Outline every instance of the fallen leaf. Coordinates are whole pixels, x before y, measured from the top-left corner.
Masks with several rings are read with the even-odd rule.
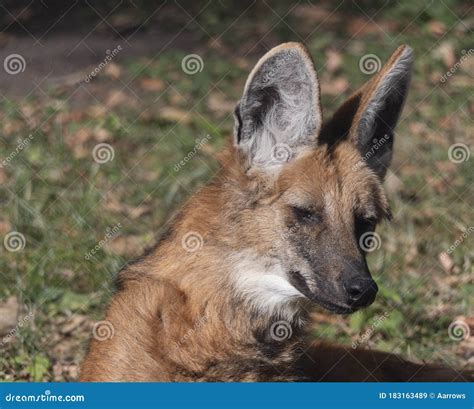
[[[73,314],[67,322],[67,323],[63,325],[60,329],[61,334],[67,335],[71,333],[83,324],[88,320],[87,316],[82,315],[78,314]]]
[[[163,107],[160,111],[159,115],[161,119],[170,122],[176,122],[181,123],[185,125],[190,124],[192,120],[191,114],[187,111],[182,110],[178,108],[172,107]]]
[[[219,117],[223,117],[233,112],[235,108],[235,102],[227,99],[219,92],[213,92],[209,97],[207,101],[207,105],[209,109],[213,112]]]
[[[4,335],[9,333],[9,332],[16,327],[20,308],[18,300],[15,296],[11,296],[5,301],[0,303],[0,335]]]
[[[110,62],[104,69],[104,73],[108,76],[113,79],[117,79],[120,77],[121,73],[121,68],[116,63]]]
[[[146,203],[143,203],[137,206],[133,206],[123,203],[119,202],[117,198],[112,197],[109,195],[105,205],[106,209],[111,212],[123,214],[132,219],[137,219],[144,215],[152,212],[152,207]]]
[[[79,366],[76,364],[66,364],[62,362],[56,362],[53,367],[54,382],[74,381],[77,381],[79,374]]]
[[[450,256],[450,255],[445,252],[443,252],[438,255],[438,259],[443,269],[446,273],[450,273],[452,270],[454,266],[454,262]]]
[[[458,75],[460,74],[453,76],[450,80],[450,84],[454,87],[464,88],[465,87],[467,89],[472,87],[473,83],[472,77],[471,77],[467,75]]]
[[[94,128],[93,133],[94,140],[95,140],[98,142],[103,142],[111,139],[111,134],[107,129],[103,128]]]
[[[242,57],[238,57],[233,59],[233,62],[237,67],[242,69],[243,70],[247,70],[251,69],[252,65],[252,63],[247,59]]]
[[[103,105],[91,105],[87,110],[87,114],[93,118],[101,118],[105,116],[107,112],[107,107],[106,107]]]
[[[85,157],[89,155],[89,149],[86,148],[86,143],[93,138],[93,131],[89,128],[83,127],[78,130],[73,134],[67,134],[65,137],[65,141],[66,145],[70,148],[73,153],[74,157],[79,159]]]
[[[12,226],[10,222],[7,220],[2,220],[4,219],[0,220],[0,235],[4,235],[12,230]],[[1,167],[0,169],[1,171]]]
[[[454,116],[451,114],[440,118],[438,122],[439,126],[444,129],[447,130],[452,130],[458,127],[459,125],[459,118]]]
[[[137,219],[144,215],[149,214],[153,211],[152,210],[151,206],[144,204],[134,207],[133,205],[128,211],[128,213],[129,217],[133,219]]]
[[[114,90],[110,92],[106,101],[106,105],[108,109],[114,108],[125,103],[126,102],[128,102],[130,98],[122,91],[120,90]]]
[[[456,164],[450,161],[436,161],[435,163],[436,167],[441,173],[444,177],[449,177],[458,171]]]
[[[70,142],[76,144],[80,144],[82,145],[93,138],[93,132],[91,128],[82,127],[84,128],[80,128],[77,132],[75,132]]]
[[[326,67],[327,71],[331,73],[335,71],[341,66],[342,62],[342,54],[337,51],[332,49],[328,49],[326,52]]]
[[[471,75],[474,71],[474,62],[472,56],[473,53],[472,48],[467,50],[463,49],[461,52],[460,61],[461,65],[460,66],[460,70],[466,74]]]
[[[467,285],[472,282],[472,278],[470,276],[456,275],[452,275],[444,277],[444,281],[447,285],[452,287],[454,288],[458,288],[463,285]]]
[[[59,112],[54,118],[54,123],[57,124],[61,125],[68,124],[68,123],[81,121],[86,116],[84,112],[80,111],[74,111],[70,112]]]
[[[354,17],[356,18],[351,18],[345,26],[346,29],[349,34],[356,38],[370,34],[378,34],[385,35],[386,32],[392,32],[396,31],[399,27],[399,23],[394,20],[378,21],[376,22],[368,18],[358,17]]]
[[[165,87],[165,86],[164,82],[158,79],[148,78],[142,78],[140,82],[140,86],[144,89],[148,91],[152,91],[157,92],[162,91]]]
[[[171,89],[169,92],[169,97],[170,103],[174,105],[178,105],[183,104],[186,100],[183,95],[179,93],[179,92],[172,88]]]
[[[446,32],[446,28],[445,24],[441,22],[436,20],[431,21],[427,23],[427,28],[430,33],[437,36],[441,36]]]
[[[304,19],[309,21],[313,23],[318,23],[322,22],[329,23],[334,23],[339,21],[340,19],[339,15],[321,5],[317,4],[303,4],[295,7],[292,12],[296,17]]]
[[[416,244],[417,243],[412,243],[412,245],[410,245],[404,255],[404,259],[407,264],[411,264],[414,260],[418,258],[418,248]]]
[[[424,123],[420,122],[410,122],[409,125],[410,132],[416,135],[417,136],[423,137],[425,135],[429,132],[429,129]]]
[[[402,191],[404,186],[403,182],[401,180],[396,174],[389,170],[388,169],[385,179],[384,185],[387,192],[390,196],[395,195]]]
[[[426,183],[430,186],[437,192],[441,194],[442,194],[446,193],[450,184],[448,180],[443,178],[436,177],[430,176],[432,175],[427,175],[426,179]]]
[[[2,125],[4,135],[8,136],[12,134],[17,133],[23,128],[23,124],[21,121],[13,119],[14,120],[8,120],[3,122],[3,127]]]
[[[349,85],[348,81],[346,78],[340,77],[330,81],[328,81],[322,82],[321,87],[321,94],[325,95],[336,96],[340,95],[341,94],[345,91],[346,91]]]
[[[443,41],[433,52],[435,57],[440,58],[446,68],[451,68],[455,64],[457,59],[455,53],[453,44],[449,41]]]

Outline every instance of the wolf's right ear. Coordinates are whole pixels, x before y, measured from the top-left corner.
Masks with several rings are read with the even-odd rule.
[[[248,167],[264,167],[279,165],[291,159],[298,150],[315,144],[322,123],[319,86],[315,70],[311,58],[305,48],[300,43],[286,43],[274,48],[261,58],[251,73],[246,83],[243,95],[235,111],[235,126],[234,133],[236,146],[246,158]]]

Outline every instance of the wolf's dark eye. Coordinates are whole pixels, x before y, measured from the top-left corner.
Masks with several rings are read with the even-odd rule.
[[[298,221],[302,223],[317,223],[321,222],[321,215],[318,213],[310,209],[295,206],[291,206],[292,210],[293,213]]]
[[[378,221],[374,218],[366,218],[358,216],[356,216],[355,219],[355,233],[357,237],[359,237],[363,234],[367,232],[373,232],[375,229],[377,222]]]

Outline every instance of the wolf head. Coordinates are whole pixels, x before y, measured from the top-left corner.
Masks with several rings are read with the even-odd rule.
[[[370,246],[379,245],[374,231],[378,222],[391,215],[382,185],[383,180],[392,157],[395,127],[403,107],[409,85],[413,56],[412,50],[406,46],[399,47],[376,75],[349,98],[336,112],[331,119],[323,123],[318,80],[313,63],[306,49],[299,43],[287,43],[272,49],[257,64],[249,76],[241,99],[235,111],[234,150],[241,175],[239,190],[243,198],[249,198],[249,205],[238,212],[239,236],[242,243],[235,278],[239,290],[262,304],[283,302],[292,299],[305,299],[338,313],[349,313],[373,303],[378,289],[368,269],[365,256]]]

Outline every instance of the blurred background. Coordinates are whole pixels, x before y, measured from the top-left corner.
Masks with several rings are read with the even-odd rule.
[[[16,1],[1,2],[0,6],[0,380],[61,381],[78,379],[78,366],[86,350],[93,323],[101,318],[106,304],[113,291],[114,274],[156,240],[170,212],[211,177],[216,168],[216,154],[233,132],[232,113],[248,74],[259,57],[276,44],[291,40],[305,43],[313,55],[320,79],[324,113],[327,118],[347,96],[371,77],[398,46],[405,43],[415,48],[415,70],[410,95],[397,130],[395,159],[385,185],[393,207],[394,221],[379,228],[380,241],[370,253],[371,270],[381,289],[374,306],[347,317],[315,312],[314,337],[336,340],[349,348],[376,348],[401,354],[411,359],[433,361],[447,365],[464,366],[474,364],[473,309],[473,157],[473,25],[473,2],[456,0],[391,2],[385,1],[202,1]]]

